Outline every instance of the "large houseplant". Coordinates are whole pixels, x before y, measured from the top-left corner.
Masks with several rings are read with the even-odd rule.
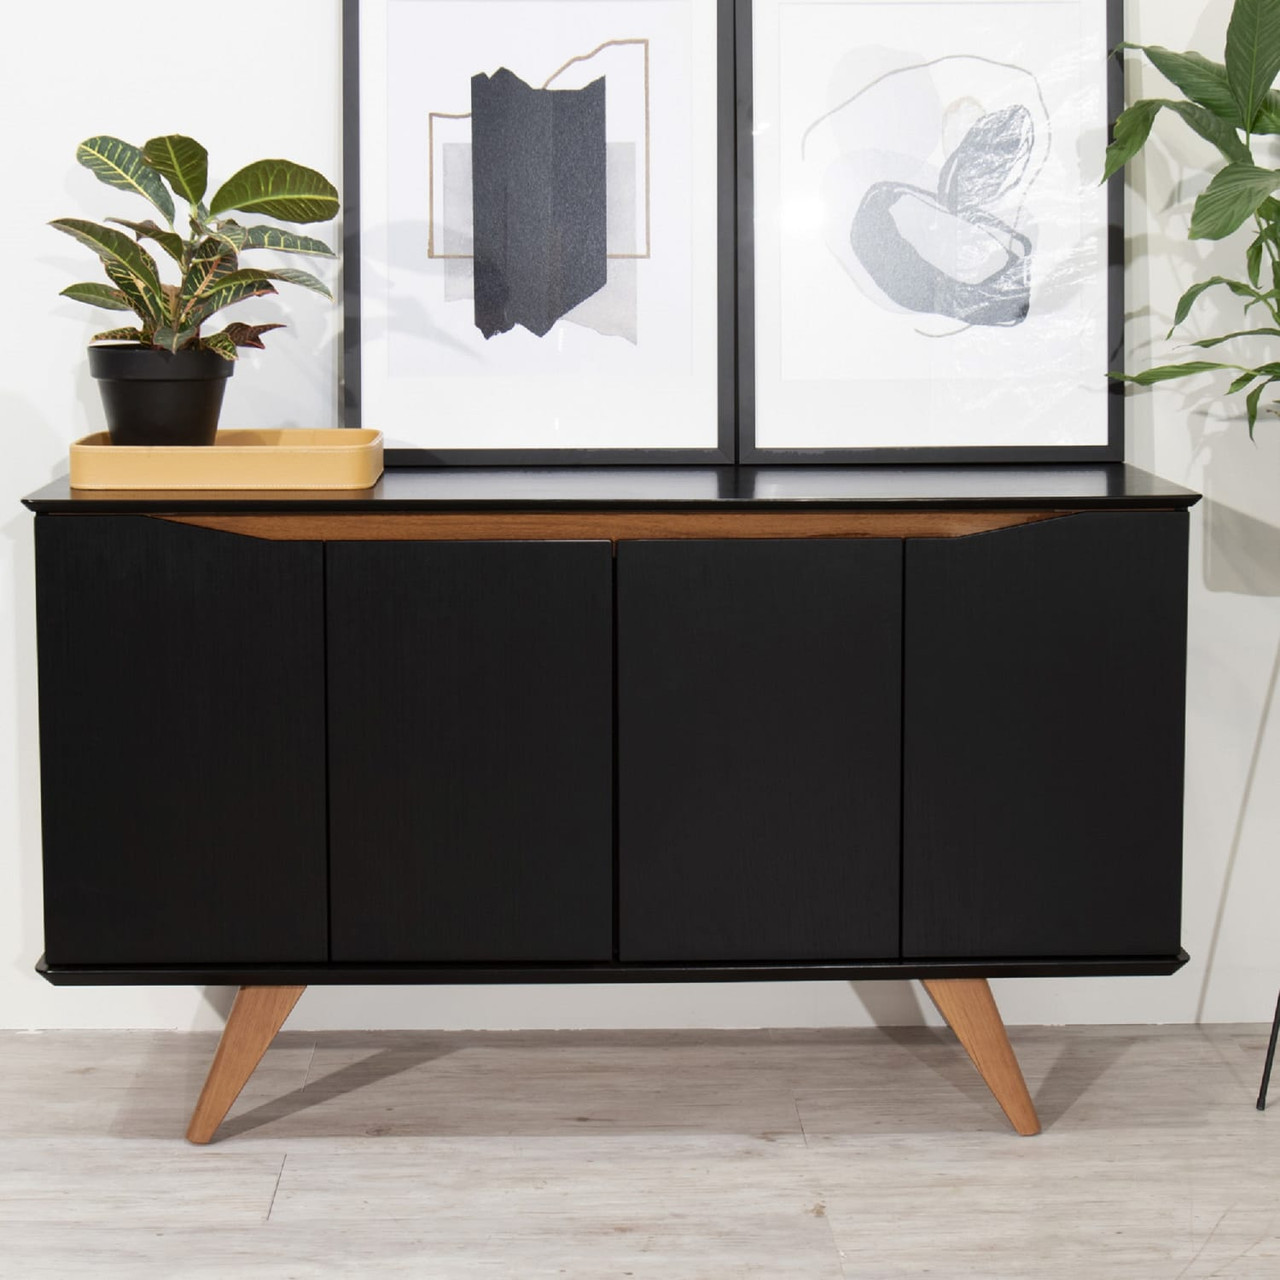
[[[240,347],[263,347],[261,335],[282,325],[233,322],[211,334],[206,327],[219,311],[242,301],[275,293],[275,281],[299,285],[332,298],[324,283],[305,270],[241,268],[240,254],[255,249],[333,258],[334,254],[324,242],[272,224],[243,224],[229,216],[232,212],[296,223],[327,221],[337,215],[339,204],[335,187],[316,171],[286,160],[259,160],[235,172],[206,200],[208,162],[206,148],[189,137],[170,135],[150,139],[141,149],[114,137],[94,136],[79,145],[76,158],[107,185],[142,196],[162,215],[164,223],[108,218],[107,225],[76,218],[60,218],[49,224],[90,248],[100,258],[109,283],[83,282],[68,286],[61,295],[106,310],[133,312],[138,324],[96,333],[90,347],[90,371],[99,381],[113,444],[212,444],[224,388]],[[143,241],[154,243],[175,266],[176,283],[167,283]],[[175,226],[175,197],[187,203],[186,232]]]
[[[1127,43],[1121,47],[1139,50],[1185,96],[1181,99],[1145,99],[1132,104],[1115,121],[1112,145],[1107,150],[1105,176],[1109,178],[1143,147],[1161,110],[1170,110],[1219,151],[1222,162],[1194,205],[1189,233],[1191,239],[1220,240],[1250,222],[1254,233],[1244,253],[1245,280],[1214,276],[1191,285],[1178,301],[1170,334],[1186,320],[1197,300],[1209,290],[1225,289],[1245,300],[1246,315],[1261,308],[1265,321],[1257,326],[1194,341],[1191,346],[1207,350],[1232,341],[1248,349],[1257,342],[1273,350],[1280,335],[1280,203],[1273,194],[1280,188],[1280,170],[1258,164],[1253,151],[1258,136],[1280,134],[1280,94],[1272,87],[1280,70],[1280,0],[1235,0],[1228,26],[1223,61],[1216,62],[1196,52],[1177,53],[1162,47]],[[1118,376],[1142,386],[1216,370],[1234,372],[1227,393],[1244,393],[1249,433],[1253,433],[1263,393],[1280,378],[1280,359],[1256,361],[1246,356],[1243,363],[1191,360]]]
[[[1253,234],[1245,251],[1246,281],[1217,275],[1196,283],[1184,292],[1175,309],[1173,329],[1185,320],[1199,297],[1211,289],[1224,288],[1244,300],[1246,314],[1262,307],[1267,323],[1200,340],[1191,345],[1207,350],[1229,342],[1262,342],[1273,350],[1280,335],[1280,203],[1273,193],[1280,189],[1280,170],[1257,164],[1253,149],[1258,137],[1280,135],[1280,95],[1273,86],[1280,71],[1280,0],[1235,0],[1228,26],[1223,61],[1215,62],[1196,52],[1176,53],[1162,47],[1127,44],[1123,47],[1140,49],[1156,68],[1184,94],[1184,100],[1148,99],[1136,102],[1117,118],[1106,160],[1107,179],[1142,148],[1161,109],[1170,109],[1219,151],[1223,161],[1194,205],[1189,234],[1192,239],[1220,240],[1252,221]],[[1227,393],[1244,393],[1249,434],[1252,438],[1263,392],[1280,378],[1280,359],[1250,364],[1195,360],[1159,366],[1131,375],[1114,375],[1144,385],[1221,369],[1235,372]],[[1278,999],[1257,1102],[1258,1110],[1264,1109],[1280,1028],[1280,1003]]]

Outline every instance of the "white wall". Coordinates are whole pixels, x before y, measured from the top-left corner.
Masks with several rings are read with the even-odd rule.
[[[11,171],[0,206],[6,296],[0,352],[0,639],[0,1025],[11,1027],[183,1027],[216,1025],[228,993],[195,989],[54,989],[31,973],[41,949],[37,743],[31,524],[18,498],[64,470],[68,442],[103,425],[82,352],[96,314],[55,296],[66,283],[95,275],[87,253],[43,225],[57,215],[101,217],[129,206],[73,163],[74,144],[97,131],[139,140],[160,132],[186,132],[207,142],[217,177],[260,155],[286,155],[337,177],[339,170],[339,0],[258,0],[231,42],[219,36],[209,92],[191,92],[179,78],[209,45],[209,21],[197,7],[170,5],[155,19],[140,18],[106,31],[100,3],[64,0],[12,9],[0,57],[0,110]],[[1185,943],[1195,960],[1174,979],[1005,981],[996,993],[1010,1022],[1164,1022],[1264,1020],[1280,982],[1280,786],[1280,741],[1269,725],[1280,656],[1280,424],[1266,420],[1254,446],[1207,380],[1140,394],[1130,402],[1129,456],[1133,463],[1208,494],[1193,518],[1187,808]],[[912,1022],[924,1017],[916,990],[906,984],[820,984],[627,987],[312,989],[290,1024],[310,1027],[757,1026]],[[1159,142],[1132,174],[1128,342],[1130,366],[1170,354],[1162,339],[1179,292],[1212,269],[1239,275],[1239,246],[1191,246],[1184,233],[1207,150],[1172,118],[1158,125]],[[288,331],[271,335],[271,350],[245,357],[229,389],[225,425],[333,425],[339,316],[304,294],[290,300]],[[1129,38],[1217,54],[1230,0],[1129,0]],[[1135,90],[1163,95],[1160,78],[1149,72]],[[1205,333],[1226,322],[1205,308]]]

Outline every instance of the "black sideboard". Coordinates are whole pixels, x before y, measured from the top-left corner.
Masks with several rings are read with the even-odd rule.
[[[1179,939],[1188,508],[1197,496],[1122,465],[1061,467],[400,470],[359,494],[77,493],[58,481],[28,498],[36,523],[46,940],[40,971],[55,984],[232,983],[243,989],[190,1136],[206,1141],[305,984],[921,977],[1022,1132],[1034,1117],[998,1078],[1012,1060],[985,980],[996,975],[1169,974],[1187,960]]]

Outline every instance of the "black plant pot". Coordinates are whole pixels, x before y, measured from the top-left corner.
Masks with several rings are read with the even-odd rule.
[[[226,381],[234,370],[234,363],[208,350],[170,352],[130,344],[89,346],[90,371],[99,384],[112,445],[163,445],[208,446],[214,443]]]

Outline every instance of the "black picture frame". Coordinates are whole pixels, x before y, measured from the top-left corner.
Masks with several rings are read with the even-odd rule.
[[[1124,457],[1124,385],[1115,380],[1106,387],[1106,444],[1078,446],[771,448],[757,446],[755,436],[756,380],[755,337],[755,231],[753,0],[735,0],[735,41],[737,53],[737,227],[738,437],[737,462],[755,465],[972,464],[1120,462]],[[1108,369],[1098,371],[1099,378],[1122,368],[1124,304],[1124,190],[1122,173],[1107,182],[1107,250],[1106,269]],[[1108,124],[1122,110],[1124,101],[1123,70],[1119,57],[1110,56],[1104,71]],[[1124,39],[1123,0],[1106,0],[1106,46],[1112,52]]]
[[[716,5],[717,35],[716,117],[717,121],[717,372],[718,404],[715,448],[629,448],[537,449],[486,448],[468,449],[401,447],[389,438],[383,455],[387,466],[494,466],[711,465],[735,463],[737,446],[737,216],[736,131],[738,118],[736,68],[735,0],[694,0]],[[343,427],[382,426],[364,422],[362,412],[360,35],[361,5],[372,0],[343,0],[343,263],[343,367],[340,400]]]

